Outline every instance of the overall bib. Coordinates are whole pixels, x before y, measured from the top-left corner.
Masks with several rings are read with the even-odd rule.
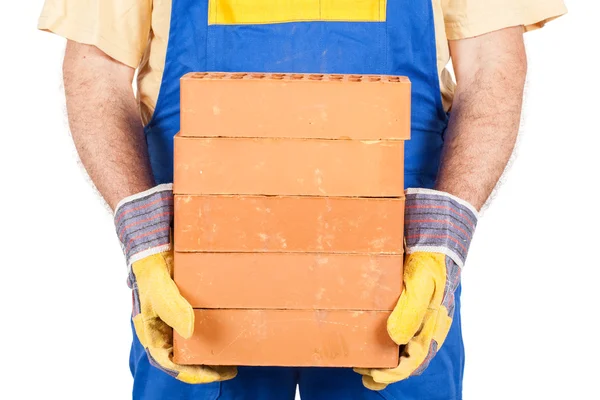
[[[409,77],[412,83],[412,123],[411,137],[405,148],[405,187],[431,188],[435,181],[448,116],[442,106],[437,66],[432,0],[214,0],[172,0],[170,32],[164,73],[154,115],[145,130],[153,173],[158,184],[172,182],[173,168],[173,137],[179,130],[179,78],[189,72],[215,71],[234,72],[275,72],[400,75]],[[415,400],[461,400],[464,353],[460,328],[460,287],[456,294],[456,309],[452,327],[445,343],[423,374],[389,386],[384,391],[374,392],[362,387],[361,376],[347,368],[310,368],[240,367],[238,376],[230,381],[196,385],[185,384],[151,366],[146,355],[135,334],[130,357],[130,365],[134,380],[133,398],[147,400],[228,400],[238,399],[261,400],[292,400],[297,384],[303,400],[343,400],[360,399]]]

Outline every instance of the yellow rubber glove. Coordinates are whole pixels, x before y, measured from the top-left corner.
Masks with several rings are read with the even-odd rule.
[[[460,275],[477,220],[477,211],[468,203],[446,193],[425,189],[408,189],[406,195],[405,232],[407,257],[404,266],[404,289],[396,306],[387,321],[387,330],[393,341],[403,347],[398,367],[391,369],[373,369],[355,368],[355,371],[363,375],[363,384],[369,389],[380,390],[391,384],[422,373],[442,346],[451,327],[454,310],[454,293],[460,282]]]
[[[165,252],[151,255],[133,263],[132,270],[136,280],[140,312],[132,318],[136,333],[141,343],[145,348],[151,363],[156,367],[186,383],[207,383],[235,378],[237,372],[235,367],[186,366],[178,365],[172,362],[173,338],[173,329],[184,338],[191,337],[194,327],[194,315],[192,307],[180,294],[172,278],[172,252]]]
[[[161,185],[150,190],[128,198],[120,202],[115,211],[115,221],[118,234],[130,268],[128,282],[133,292],[133,324],[139,340],[145,349],[151,364],[168,374],[186,383],[210,383],[234,378],[237,373],[236,367],[186,366],[176,364],[172,362],[173,339],[173,329],[184,338],[192,337],[194,326],[194,313],[192,307],[181,295],[172,278],[173,272],[173,259],[170,230],[173,213],[173,203],[171,185]]]

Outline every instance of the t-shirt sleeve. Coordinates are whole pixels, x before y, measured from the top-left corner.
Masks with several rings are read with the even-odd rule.
[[[447,36],[449,40],[457,40],[476,36],[509,27],[523,25],[526,32],[543,27],[548,22],[568,12],[563,0],[442,0],[442,6]]]
[[[95,46],[113,58],[133,68],[137,68],[148,43],[151,28],[152,0],[46,0],[38,21],[38,29],[51,32],[74,41]]]

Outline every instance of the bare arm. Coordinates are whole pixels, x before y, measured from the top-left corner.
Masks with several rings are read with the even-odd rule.
[[[151,172],[143,129],[132,87],[134,69],[111,58],[94,46],[68,41],[63,66],[64,83],[69,123],[75,145],[82,162],[93,182],[105,200],[113,210],[119,201],[127,196],[146,190],[155,185]]]
[[[457,81],[457,88],[443,150],[441,167],[435,188],[455,195],[469,202],[478,209],[482,207],[494,188],[504,170],[514,148],[519,126],[527,64],[523,40],[523,27],[514,27],[501,30],[474,38],[449,42]]]

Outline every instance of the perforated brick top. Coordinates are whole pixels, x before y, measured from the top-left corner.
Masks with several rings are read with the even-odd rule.
[[[288,73],[233,73],[211,72],[198,72],[196,73],[190,73],[184,76],[183,79],[226,80],[230,79],[241,80],[268,80],[291,81],[300,81],[304,80],[317,81],[333,81],[356,82],[409,82],[408,78],[401,76],[380,75],[334,74],[310,74]]]
[[[407,77],[375,75],[312,74],[200,72],[186,74],[181,81],[181,136],[208,137],[297,138],[379,140],[407,140],[410,134],[410,116],[411,84]]]

